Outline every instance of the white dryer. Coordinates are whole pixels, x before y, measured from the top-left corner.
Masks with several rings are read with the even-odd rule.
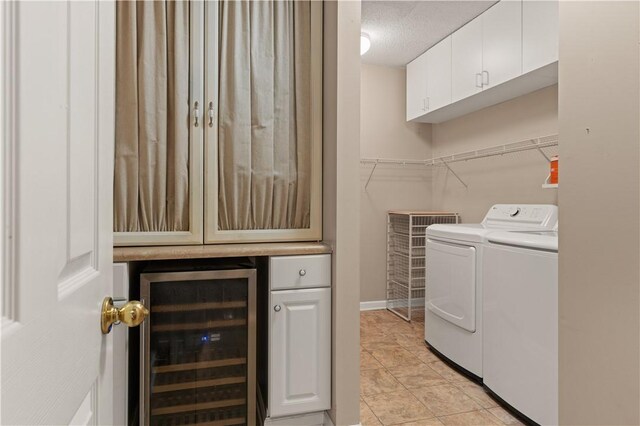
[[[522,414],[540,425],[558,425],[558,237],[556,231],[543,232],[497,232],[489,234],[484,253],[483,296],[484,345],[483,350],[483,382],[487,388]]]
[[[489,233],[499,230],[551,230],[557,225],[557,207],[553,205],[494,205],[487,213],[481,224],[437,224],[429,226],[427,230],[425,317],[425,342],[440,354],[463,369],[479,378],[483,377],[482,356],[482,269],[483,246]]]

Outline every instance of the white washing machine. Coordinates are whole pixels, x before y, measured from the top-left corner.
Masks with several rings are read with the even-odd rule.
[[[483,317],[484,325],[483,366],[483,384],[499,397],[528,418],[541,425],[558,425],[558,232],[547,232],[496,232],[488,235],[488,242],[484,250],[483,289]]]
[[[552,205],[494,205],[487,213],[481,224],[435,224],[427,228],[425,319],[425,342],[449,360],[468,372],[480,378],[483,376],[482,345],[482,253],[487,234],[500,230],[551,230],[557,223],[557,207]]]

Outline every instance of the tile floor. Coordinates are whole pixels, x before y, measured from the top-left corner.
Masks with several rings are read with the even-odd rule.
[[[425,346],[423,339],[423,323],[418,321],[408,323],[386,310],[361,312],[361,360],[360,389],[361,393],[360,414],[362,425],[402,425],[411,426],[448,425],[516,425],[522,424],[501,407],[479,386],[454,370],[444,363]]]

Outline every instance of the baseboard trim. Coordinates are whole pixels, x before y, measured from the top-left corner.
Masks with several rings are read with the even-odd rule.
[[[313,412],[315,413],[310,413],[298,415],[294,415],[277,418],[268,418],[264,420],[264,426],[334,426],[326,412]]]
[[[385,309],[387,308],[387,304],[386,300],[381,300],[379,301],[372,301],[360,302],[360,311],[379,310]]]

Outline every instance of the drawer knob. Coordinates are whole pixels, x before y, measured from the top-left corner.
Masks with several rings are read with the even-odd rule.
[[[301,269],[299,272],[300,277],[301,276],[305,276],[306,275],[306,271],[305,269]]]
[[[279,305],[275,305],[274,307],[274,311],[276,312],[280,312],[281,310],[281,306]]]

